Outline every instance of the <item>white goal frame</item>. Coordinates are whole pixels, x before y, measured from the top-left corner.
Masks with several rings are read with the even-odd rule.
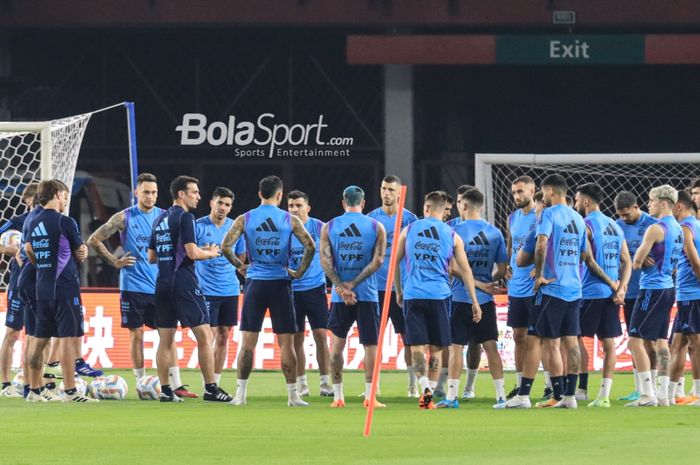
[[[51,159],[52,145],[51,124],[50,120],[45,122],[0,122],[0,132],[15,133],[40,133],[40,179],[44,180],[52,178],[52,164]]]

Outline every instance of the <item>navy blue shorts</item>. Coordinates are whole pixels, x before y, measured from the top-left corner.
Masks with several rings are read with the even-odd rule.
[[[329,310],[325,284],[312,289],[301,291],[293,291],[294,301],[294,309],[296,317],[296,323],[298,331],[303,332],[305,327],[305,320],[308,319],[311,329],[326,329],[328,326]]]
[[[449,311],[451,300],[450,298],[440,300],[434,299],[414,299],[404,300],[404,314],[406,325],[405,341],[408,346],[429,344],[434,346],[447,347],[451,344],[451,336],[449,316]]]
[[[694,300],[690,301],[678,301],[678,310],[674,324],[674,333],[680,333],[685,335],[696,334],[700,333],[700,300]]]
[[[257,332],[261,331],[266,311],[269,309],[274,334],[285,334],[297,332],[296,318],[290,280],[246,280],[240,327],[240,331]]]
[[[155,312],[155,295],[146,293],[127,291],[121,291],[120,296],[121,320],[121,327],[132,329],[140,328],[145,325],[152,329],[156,329]]]
[[[24,305],[17,291],[18,290],[8,290],[6,295],[7,299],[7,311],[6,315],[5,326],[17,331],[21,331],[24,326]]]
[[[578,336],[580,332],[579,320],[580,300],[575,300],[570,302],[545,294],[540,291],[535,297],[528,327],[528,335],[538,336],[543,338],[554,339],[567,336]]]
[[[622,335],[622,329],[619,317],[619,306],[610,298],[602,298],[600,299],[585,299],[581,301],[580,320],[580,335],[586,337],[591,337],[596,336],[600,339],[618,337]]]
[[[629,332],[632,312],[636,301],[636,298],[632,299],[625,299],[623,309],[625,323],[628,334]]]
[[[453,344],[466,345],[470,343],[481,343],[492,340],[497,341],[499,335],[497,323],[496,309],[494,302],[488,302],[480,305],[482,312],[482,318],[479,323],[473,323],[472,305],[467,303],[459,302],[453,302],[452,307],[452,313],[450,322],[451,330],[451,340]]]
[[[379,306],[377,302],[358,301],[356,305],[348,306],[341,302],[332,302],[328,323],[328,329],[336,336],[340,338],[347,338],[349,331],[354,323],[357,322],[360,344],[370,346],[377,345],[378,341],[379,323]]]
[[[35,290],[28,291],[24,289],[19,290],[21,300],[23,301],[24,319],[24,323],[25,335],[34,336],[36,332],[36,313],[37,303]]]
[[[238,325],[238,302],[239,296],[205,296],[205,298],[209,312],[209,318],[210,326],[226,326],[230,327]]]
[[[514,297],[508,296],[508,306],[507,325],[512,328],[527,328],[528,326],[530,312],[532,311],[533,301],[533,296],[523,297]]]
[[[395,333],[400,334],[405,334],[405,320],[403,310],[398,304],[396,300],[396,294],[393,290],[390,297],[389,318],[392,323],[393,328]],[[384,300],[385,295],[385,291],[378,291],[378,299],[380,308],[382,308]]]
[[[35,337],[39,338],[62,337],[82,337],[84,334],[83,324],[84,326],[83,314],[80,296],[74,296],[76,297],[51,300],[37,300],[36,309],[36,326]]]
[[[204,297],[199,289],[191,290],[183,290],[178,289],[170,291],[162,291],[156,290],[155,299],[155,319],[157,328],[177,328],[179,322],[183,328],[190,327],[196,327],[205,324],[209,324],[209,312]]]
[[[628,331],[629,336],[651,341],[655,341],[658,339],[667,339],[670,320],[670,312],[675,300],[675,288],[657,289],[653,290],[649,289],[641,290],[639,295],[636,300],[634,308],[631,316],[630,327]]]

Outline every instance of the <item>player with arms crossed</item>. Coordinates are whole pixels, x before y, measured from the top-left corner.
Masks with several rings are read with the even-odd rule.
[[[276,176],[269,176],[260,180],[258,195],[261,201],[260,206],[237,217],[222,244],[223,253],[232,265],[246,278],[245,291],[240,327],[242,338],[237,364],[237,389],[233,405],[246,405],[247,385],[253,365],[253,356],[267,309],[269,309],[273,330],[280,345],[282,370],[287,384],[289,406],[308,406],[300,397],[296,385],[297,360],[294,348],[294,334],[298,332],[291,285],[291,279],[301,278],[311,263],[315,250],[314,242],[299,218],[294,216],[278,207],[283,197],[283,182]],[[298,269],[289,268],[291,236],[296,237],[305,248]],[[244,235],[250,267],[243,264],[234,253],[233,245]]]
[[[421,391],[419,409],[434,409],[433,393],[439,378],[443,350],[451,345],[450,320],[450,261],[454,259],[459,275],[465,284],[472,299],[472,319],[478,323],[481,318],[481,311],[475,289],[474,279],[467,258],[462,239],[448,226],[442,222],[446,199],[443,193],[431,192],[425,196],[423,209],[424,218],[413,223],[402,231],[397,246],[397,262],[406,258],[406,285],[402,287],[401,267],[396,267],[395,276],[397,301],[404,309],[407,342],[411,347],[413,361]],[[430,354],[429,362],[426,370],[425,355],[429,348]]]
[[[198,359],[205,386],[203,401],[220,402],[229,402],[233,399],[218,386],[214,378],[214,360],[208,308],[199,287],[194,264],[195,260],[206,260],[218,257],[219,247],[214,245],[201,248],[196,245],[195,218],[190,211],[195,209],[200,199],[197,179],[187,176],[178,176],[170,183],[170,191],[174,204],[158,216],[154,223],[148,249],[149,263],[158,263],[158,272],[155,289],[155,319],[160,339],[156,356],[161,389],[160,402],[178,402],[182,400],[173,390],[169,382],[169,370],[177,361],[173,359],[176,331],[179,323],[184,328],[189,327],[197,340]]]
[[[672,209],[679,198],[677,192],[672,186],[664,185],[652,189],[649,193],[649,213],[659,221],[648,227],[634,257],[633,268],[641,269],[640,284],[640,293],[637,299],[631,316],[628,346],[638,371],[641,398],[625,405],[630,407],[669,406],[668,394],[670,355],[667,341],[670,312],[675,300],[673,276],[684,246],[683,230],[672,214]],[[650,367],[650,361],[644,346],[644,340],[653,342],[656,353],[659,370],[659,382],[658,399],[654,392]],[[649,255],[655,263],[650,266],[644,265]]]

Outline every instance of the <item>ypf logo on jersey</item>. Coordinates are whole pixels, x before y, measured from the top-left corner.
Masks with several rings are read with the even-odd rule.
[[[254,122],[237,120],[236,116],[230,115],[227,121],[215,121],[208,123],[206,115],[198,113],[185,113],[182,119],[182,123],[174,129],[180,133],[180,145],[201,145],[207,143],[213,146],[235,146],[234,156],[238,158],[259,157],[289,157],[293,158],[306,157],[349,157],[349,147],[354,144],[354,137],[326,137],[325,130],[330,126],[324,122],[324,116],[320,114],[316,122],[304,124],[288,124],[275,122],[275,113],[263,113]],[[328,150],[328,146],[335,147]]]

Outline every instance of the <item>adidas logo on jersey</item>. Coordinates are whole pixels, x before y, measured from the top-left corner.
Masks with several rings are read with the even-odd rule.
[[[431,228],[426,229],[421,232],[418,233],[418,236],[423,237],[439,240],[439,235],[436,228],[433,226],[429,227]]]
[[[273,232],[278,232],[278,230],[275,225],[271,218],[270,219],[269,217],[254,230],[258,231]]]
[[[572,220],[570,224],[564,229],[564,232],[568,233],[577,234],[578,236],[579,232],[579,231],[574,220]]]
[[[488,246],[489,245],[489,241],[488,241],[486,236],[483,231],[480,231],[469,243],[469,245],[484,245]]]
[[[339,236],[342,237],[361,237],[361,234],[357,226],[353,223],[345,229]]]
[[[156,226],[155,230],[158,231],[165,231],[169,230],[169,222],[167,217],[166,217]]]
[[[615,228],[612,224],[608,224],[604,232],[604,235],[613,236],[618,236],[617,230]]]
[[[42,221],[34,228],[31,234],[32,237],[43,237],[48,236],[48,234]]]
[[[674,241],[674,243],[679,244],[683,244],[683,235],[681,234],[679,234]]]

